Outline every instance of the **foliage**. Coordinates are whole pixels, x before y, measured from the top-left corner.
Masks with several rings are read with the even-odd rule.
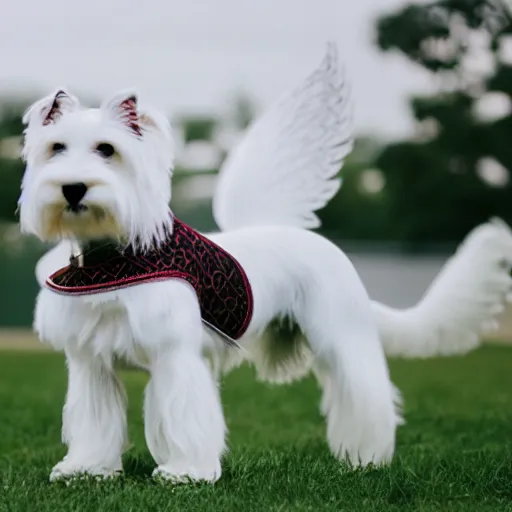
[[[512,67],[503,59],[502,44],[510,36],[511,28],[505,12],[496,12],[497,7],[493,0],[441,0],[433,3],[406,6],[399,11],[381,18],[377,24],[377,42],[383,51],[397,51],[427,71],[436,72],[442,91],[433,97],[413,98],[411,108],[420,130],[428,121],[434,128],[434,134],[391,144],[385,148],[375,163],[385,173],[389,200],[389,221],[394,227],[396,238],[409,242],[459,240],[476,224],[496,215],[512,222],[511,181],[509,171],[512,167],[512,147],[510,143],[512,120],[510,112],[497,119],[481,119],[476,113],[477,102],[489,92],[502,92],[509,100],[512,96]],[[492,184],[481,176],[484,159],[492,159],[506,169],[506,183]],[[476,73],[470,64],[474,58],[487,59],[491,64],[491,73]]]
[[[201,116],[196,116],[194,117],[187,117],[183,118],[179,121],[183,129],[183,138],[186,143],[194,141],[209,140],[211,139],[215,128],[219,121],[215,117]]]
[[[2,186],[0,189],[0,222],[5,221],[12,222],[16,220],[15,214],[20,187],[20,183],[23,172],[23,164],[18,158],[14,158],[10,155],[4,155],[10,148],[3,148],[9,142],[16,144],[16,139],[19,138],[22,132],[21,114],[23,111],[23,107],[16,102],[7,102],[0,106],[0,174],[2,182]]]
[[[381,148],[379,141],[369,137],[361,137],[356,140],[353,152],[348,156],[340,173],[342,180],[342,186],[337,195],[325,208],[318,212],[322,225],[321,231],[331,238],[347,240],[370,240],[374,241],[387,240],[393,237],[392,228],[389,223],[389,195],[385,186],[380,192],[373,192],[366,190],[363,185],[364,172],[371,168]]]

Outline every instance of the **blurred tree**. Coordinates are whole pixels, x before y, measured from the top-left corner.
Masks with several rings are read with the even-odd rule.
[[[374,161],[381,148],[381,144],[378,140],[371,137],[359,137],[355,142],[353,151],[346,159],[340,174],[342,178],[342,187],[336,196],[318,214],[322,222],[321,232],[330,238],[350,240],[385,240],[389,238],[389,222],[387,192],[384,178],[379,170],[373,169]]]
[[[0,169],[2,184],[0,188],[0,221],[14,222],[17,219],[15,214],[20,188],[20,182],[23,174],[24,166],[19,157],[20,144],[23,127],[21,121],[23,108],[19,102],[6,101],[0,108]]]
[[[414,98],[411,102],[412,112],[417,122],[417,133],[415,139],[391,144],[382,151],[375,163],[385,174],[389,208],[388,213],[392,237],[413,243],[427,240],[442,241],[459,240],[476,224],[496,215],[512,222],[512,185],[509,172],[512,167],[512,116],[510,110],[512,91],[512,76],[511,55],[506,55],[506,43],[510,42],[512,30],[507,13],[501,10],[497,0],[443,0],[428,4],[409,5],[394,13],[380,18],[377,23],[377,43],[383,51],[397,51],[424,69],[435,74],[440,86],[440,93],[433,97]],[[490,92],[499,92],[503,110],[493,120],[478,113],[479,101],[490,97]]]
[[[207,141],[211,140],[215,129],[219,121],[216,117],[211,116],[184,116],[179,121],[183,131],[184,142],[186,143],[194,141],[203,140]]]
[[[241,131],[247,128],[255,117],[256,108],[253,101],[249,95],[239,93],[234,96],[234,100],[232,102],[232,112],[234,123],[237,129]]]

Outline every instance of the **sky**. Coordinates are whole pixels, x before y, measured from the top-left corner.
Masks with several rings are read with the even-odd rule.
[[[17,0],[4,5],[0,19],[0,92],[47,94],[57,87],[66,86],[79,96],[101,98],[120,89],[136,87],[145,100],[165,110],[172,116],[184,113],[215,113],[227,108],[232,94],[241,91],[253,96],[259,108],[263,109],[304,78],[321,61],[327,40],[336,41],[352,82],[355,102],[355,122],[358,133],[375,133],[392,139],[406,135],[412,127],[406,100],[411,93],[432,90],[431,77],[399,56],[378,53],[373,43],[373,23],[377,16],[401,5],[401,0],[174,0],[89,0],[85,2],[73,2],[69,0]]]

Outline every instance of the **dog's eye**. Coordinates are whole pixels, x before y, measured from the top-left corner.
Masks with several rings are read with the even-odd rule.
[[[114,155],[115,151],[114,147],[110,144],[108,143],[101,143],[96,146],[95,151],[100,154],[103,158],[110,158]]]
[[[62,143],[56,142],[58,143],[54,143],[50,146],[50,150],[53,155],[60,153],[61,153],[66,150],[66,145]]]

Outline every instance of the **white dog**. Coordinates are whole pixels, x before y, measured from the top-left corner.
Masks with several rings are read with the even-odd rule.
[[[27,164],[20,207],[21,229],[44,240],[67,239],[40,263],[37,274],[48,276],[64,252],[80,247],[70,267],[54,272],[38,296],[34,325],[42,340],[67,353],[69,384],[63,418],[63,437],[69,453],[52,471],[51,479],[83,474],[110,476],[121,471],[121,455],[127,442],[124,392],[113,370],[114,357],[122,357],[149,370],[151,377],[145,400],[145,429],[148,446],[158,465],[155,474],[171,480],[217,480],[221,473],[220,460],[225,447],[225,425],[215,377],[246,358],[255,363],[261,377],[281,383],[306,374],[313,368],[324,389],[322,408],[327,418],[327,438],[333,454],[356,465],[389,462],[394,450],[395,430],[401,419],[396,406],[398,396],[390,382],[381,341],[390,353],[418,355],[464,351],[477,344],[480,327],[496,314],[511,286],[507,271],[512,252],[512,238],[506,227],[492,224],[471,235],[420,304],[409,312],[395,312],[370,301],[352,265],[336,246],[306,229],[315,225],[314,211],[323,206],[340,186],[334,177],[352,146],[350,108],[346,87],[338,71],[333,47],[322,64],[300,87],[257,122],[224,166],[215,203],[215,216],[224,232],[210,236],[212,244],[173,217],[168,206],[171,197],[170,174],[173,154],[168,124],[162,114],[139,106],[135,93],[119,93],[96,109],[83,109],[75,98],[63,90],[36,103],[27,111],[24,153]],[[474,265],[483,267],[480,274],[468,276]],[[236,338],[241,348],[232,347]]]

